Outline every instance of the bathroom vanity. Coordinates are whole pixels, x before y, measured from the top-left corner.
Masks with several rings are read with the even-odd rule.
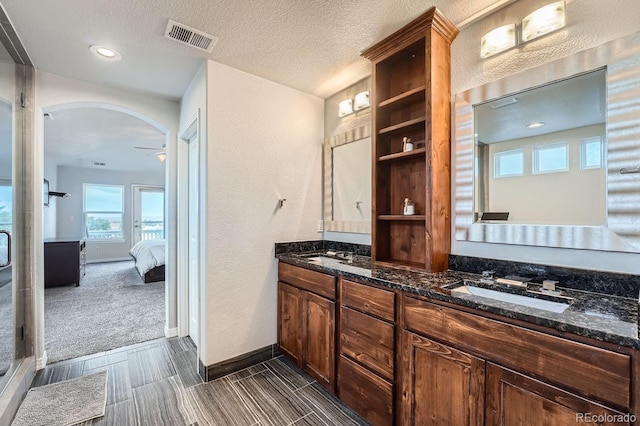
[[[501,300],[457,292],[456,287],[482,285],[480,274],[450,270],[440,273],[414,272],[370,265],[370,257],[355,255],[342,258],[327,255],[320,249],[303,252],[287,251],[276,249],[279,265],[278,343],[280,350],[373,425],[446,423],[459,425],[506,424],[573,424],[578,416],[598,416],[602,419],[616,419],[619,424],[630,424],[630,416],[640,414],[637,385],[640,365],[638,330],[638,298],[615,296],[562,287],[561,281],[557,293],[549,295],[542,291],[539,284],[531,284],[527,290],[497,288],[497,292],[567,305],[559,309],[554,305],[527,306],[517,298]],[[621,285],[633,284],[637,277],[611,274]]]

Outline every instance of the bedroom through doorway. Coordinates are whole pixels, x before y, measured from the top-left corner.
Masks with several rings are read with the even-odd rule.
[[[43,210],[44,296],[44,346],[48,363],[95,354],[164,337],[166,326],[166,224],[167,200],[165,196],[167,135],[140,115],[108,107],[74,105],[44,113],[44,177],[51,192],[44,197],[48,204]]]

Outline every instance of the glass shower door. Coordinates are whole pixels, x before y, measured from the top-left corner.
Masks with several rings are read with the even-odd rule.
[[[16,234],[17,230],[16,219],[20,210],[17,206],[21,197],[15,189],[20,185],[15,178],[23,170],[15,164],[21,161],[20,149],[22,138],[21,125],[16,126],[22,116],[21,107],[17,102],[17,82],[22,89],[22,82],[16,81],[16,65],[0,43],[0,393],[18,362],[24,355],[24,346],[20,330],[22,330],[22,309],[21,294],[16,285]]]

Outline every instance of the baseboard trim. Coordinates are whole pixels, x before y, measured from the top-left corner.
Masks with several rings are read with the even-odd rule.
[[[165,327],[164,331],[165,337],[170,338],[179,336],[178,335],[178,329],[177,327],[173,328],[169,328]]]
[[[86,264],[101,263],[116,262],[132,260],[134,259],[131,257],[119,257],[121,258],[117,258],[97,259],[87,260]]]
[[[36,370],[40,370],[46,367],[47,362],[48,360],[48,356],[46,350],[45,350],[42,357],[36,359]]]
[[[268,346],[252,351],[212,365],[206,366],[203,364],[202,360],[198,359],[198,371],[201,378],[206,382],[211,381],[224,376],[249,367],[260,362],[266,361],[276,356],[276,343]]]

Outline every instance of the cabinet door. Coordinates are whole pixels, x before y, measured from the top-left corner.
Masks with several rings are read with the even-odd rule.
[[[302,292],[303,298],[303,369],[330,391],[334,392],[335,382],[335,303],[329,300],[309,292]]]
[[[579,424],[630,425],[628,415],[606,408],[596,403],[569,393],[547,384],[487,362],[486,416],[488,425],[521,426],[555,426]]]
[[[278,282],[278,343],[280,351],[284,353],[294,360],[301,367],[302,337],[302,302],[301,295],[303,292],[282,282]]]
[[[403,331],[403,353],[402,424],[411,425],[449,425],[453,426],[474,425],[484,425],[484,395],[485,361],[467,354],[406,331]]]

